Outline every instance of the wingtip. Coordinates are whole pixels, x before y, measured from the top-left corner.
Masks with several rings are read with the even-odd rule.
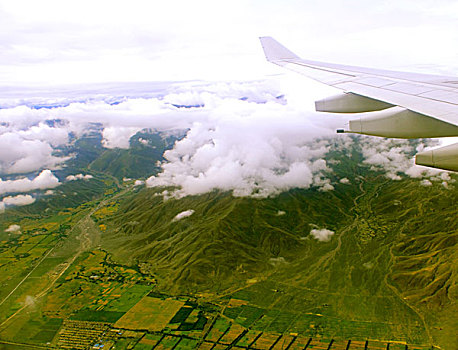
[[[288,59],[293,59],[298,58],[298,56],[285,47],[273,38],[269,36],[263,36],[259,38],[262,46],[267,60],[273,62]]]

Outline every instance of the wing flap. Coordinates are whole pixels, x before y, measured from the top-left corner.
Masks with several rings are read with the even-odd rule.
[[[427,115],[451,124],[458,125],[458,105],[447,103],[443,101],[430,99],[414,95],[411,95],[381,88],[373,87],[361,84],[356,81],[354,82],[347,82],[335,85],[334,86],[345,91],[354,93],[371,98],[379,100],[411,110],[415,112]]]

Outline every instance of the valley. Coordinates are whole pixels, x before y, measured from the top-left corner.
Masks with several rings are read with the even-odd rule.
[[[458,219],[456,215],[458,192],[455,186],[443,187],[439,181],[426,188],[419,179],[405,178],[394,182],[361,162],[356,148],[352,156],[334,151],[329,158],[346,161],[333,164],[334,190],[293,189],[268,198],[234,197],[231,192],[214,191],[207,194],[164,199],[163,190],[172,192],[173,188],[149,188],[134,184],[140,173],[130,174],[128,168],[147,153],[132,147],[128,156],[119,151],[83,153],[67,171],[90,173],[94,179],[68,182],[58,188],[67,196],[46,197],[29,206],[11,208],[2,215],[0,225],[0,349],[41,348],[72,349],[238,349],[451,349],[457,344],[456,329]],[[20,233],[4,231],[13,224],[21,228]],[[350,179],[348,183],[337,182],[342,177]]]

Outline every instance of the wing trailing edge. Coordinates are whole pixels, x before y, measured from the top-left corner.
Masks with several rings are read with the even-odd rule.
[[[271,37],[261,37],[260,39],[266,58],[270,62],[301,74],[327,85],[343,90],[344,94],[317,101],[315,105],[317,111],[340,113],[353,113],[357,118],[349,122],[349,130],[338,130],[339,133],[348,132],[384,137],[405,138],[449,137],[458,136],[458,78],[405,72],[400,72],[306,60],[301,58]],[[416,164],[454,171],[458,171],[458,143],[453,145],[417,154]]]

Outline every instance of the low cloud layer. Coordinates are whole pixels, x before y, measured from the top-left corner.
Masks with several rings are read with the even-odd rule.
[[[415,165],[415,154],[435,147],[439,145],[440,141],[436,139],[415,139],[411,140],[401,139],[391,139],[376,137],[357,135],[353,135],[334,138],[331,142],[335,150],[345,153],[350,157],[353,149],[362,155],[362,160],[361,164],[367,166],[374,171],[380,171],[384,173],[386,177],[392,180],[400,180],[404,177],[419,178],[434,178],[444,176],[449,178],[448,172],[442,170]],[[343,178],[339,182],[345,184],[351,183],[350,179]]]
[[[333,176],[332,165],[341,161],[332,159],[332,153],[337,151],[351,157],[353,149],[362,154],[363,158],[360,166],[369,166],[369,169],[382,172],[388,178],[396,181],[405,177],[437,179],[445,182],[452,181],[446,172],[414,165],[414,154],[436,144],[434,140],[394,140],[364,136],[337,136],[329,133],[327,129],[319,126],[313,118],[296,117],[293,112],[284,125],[267,120],[263,122],[250,115],[242,122],[237,120],[229,125],[220,125],[221,119],[213,128],[199,124],[193,126],[184,139],[177,143],[173,149],[165,153],[166,162],[162,164],[163,172],[146,180],[147,186],[175,186],[179,188],[174,192],[166,191],[165,195],[178,197],[204,193],[216,189],[225,191],[231,190],[235,196],[247,196],[264,197],[274,195],[292,188],[306,188],[315,187],[322,192],[334,190],[336,183],[345,184],[352,183],[345,177],[334,183],[330,181]],[[266,108],[266,114],[260,114],[264,119],[269,112]],[[318,139],[315,135],[324,135]],[[262,125],[273,126],[264,128]]]
[[[10,174],[64,166],[67,158],[58,155],[59,148],[69,144],[74,136],[78,137],[87,132],[88,123],[100,122],[104,147],[128,148],[131,135],[145,128],[160,130],[188,129],[186,136],[164,155],[166,160],[161,164],[162,172],[146,180],[146,186],[174,186],[177,190],[166,193],[176,197],[199,194],[214,190],[233,191],[234,196],[271,196],[292,188],[316,188],[321,191],[332,191],[340,181],[333,182],[331,151],[345,152],[357,146],[363,157],[362,164],[383,172],[392,180],[398,180],[405,176],[423,179],[437,176],[441,172],[414,165],[413,155],[432,144],[424,141],[394,140],[372,137],[353,137],[335,134],[336,129],[343,126],[350,117],[316,113],[311,110],[313,92],[301,90],[300,86],[285,84],[281,85],[274,79],[263,81],[207,83],[195,82],[142,86],[129,85],[130,93],[102,94],[91,93],[86,96],[70,95],[55,101],[47,97],[2,101],[9,106],[0,110],[0,157],[0,173]],[[48,179],[46,186],[33,185],[34,180],[8,180],[0,182],[0,193],[23,192],[35,189],[52,188],[58,185],[57,177],[53,179],[49,169],[39,175]],[[67,181],[89,178],[87,174],[68,175]],[[12,146],[11,151],[6,147],[1,147],[2,142]],[[343,178],[340,183],[345,184],[352,181]]]
[[[312,229],[310,233],[311,236],[315,239],[319,241],[324,242],[330,241],[335,232],[327,229]]]
[[[54,134],[26,133],[12,131],[0,134],[0,173],[12,174],[17,173],[28,173],[46,167],[53,168],[67,160],[69,158],[53,156],[53,146]],[[61,141],[65,143],[67,139]],[[66,135],[68,134],[64,131]]]
[[[72,175],[68,175],[66,178],[67,181],[86,180],[88,180],[93,178],[93,176],[89,174],[84,175],[80,173],[81,174]]]
[[[0,202],[0,213],[3,213],[8,206],[21,206],[28,205],[33,203],[37,200],[36,199],[30,195],[19,195],[15,196],[8,196],[3,198]]]
[[[435,141],[423,141],[415,142],[408,140],[390,139],[378,138],[374,140],[370,138],[363,138],[361,148],[364,159],[364,163],[371,165],[373,169],[384,169],[388,178],[395,180],[401,180],[399,173],[403,173],[411,177],[418,178],[425,176],[432,176],[441,172],[439,170],[417,166],[414,163],[414,155],[423,150],[430,145],[434,145]]]
[[[60,185],[59,179],[48,169],[42,171],[39,175],[32,179],[26,178],[17,179],[13,180],[2,180],[0,177],[0,195],[7,193],[26,192],[37,190],[42,190],[47,189],[54,188]]]
[[[103,133],[102,132],[103,138],[102,143],[104,147],[109,148],[122,148],[126,149],[129,148],[129,142],[130,138],[142,129],[138,127],[121,127],[111,126],[104,128]]]
[[[103,90],[69,92],[63,97],[56,98],[53,94],[46,91],[30,92],[26,95],[0,100],[0,162],[0,174],[28,173],[45,168],[52,169],[63,165],[69,157],[58,156],[55,151],[71,142],[72,135],[78,137],[86,132],[88,124],[96,122],[102,125],[102,145],[107,148],[129,148],[129,138],[144,128],[151,128],[159,130],[186,129],[192,127],[195,122],[205,122],[221,113],[230,112],[230,101],[238,101],[242,99],[245,105],[260,104],[270,101],[277,101],[276,97],[280,94],[278,86],[270,82],[255,81],[236,83],[204,83],[200,82],[176,84],[168,83],[161,84],[157,83],[119,86],[103,86]],[[105,91],[115,93],[111,95]]]
[[[5,232],[16,233],[20,233],[21,228],[20,226],[16,224],[14,224],[10,225],[6,230],[5,228]]]
[[[233,190],[234,195],[239,196],[253,195],[263,197],[296,187],[307,188],[314,185],[328,190],[330,185],[326,179],[327,166],[323,158],[329,148],[327,140],[309,142],[320,136],[329,136],[335,133],[333,129],[322,120],[314,119],[312,115],[307,115],[292,106],[275,101],[259,104],[233,99],[226,99],[221,101],[211,112],[207,120],[192,125],[185,138],[176,144],[173,150],[167,151],[164,155],[167,161],[162,166],[163,171],[157,176],[148,178],[147,186],[177,186],[181,188],[174,194],[178,196],[204,193],[214,189]]]
[[[191,209],[189,210],[188,210],[181,212],[175,216],[172,220],[172,222],[175,222],[187,217],[188,217],[194,214],[195,211]]]

